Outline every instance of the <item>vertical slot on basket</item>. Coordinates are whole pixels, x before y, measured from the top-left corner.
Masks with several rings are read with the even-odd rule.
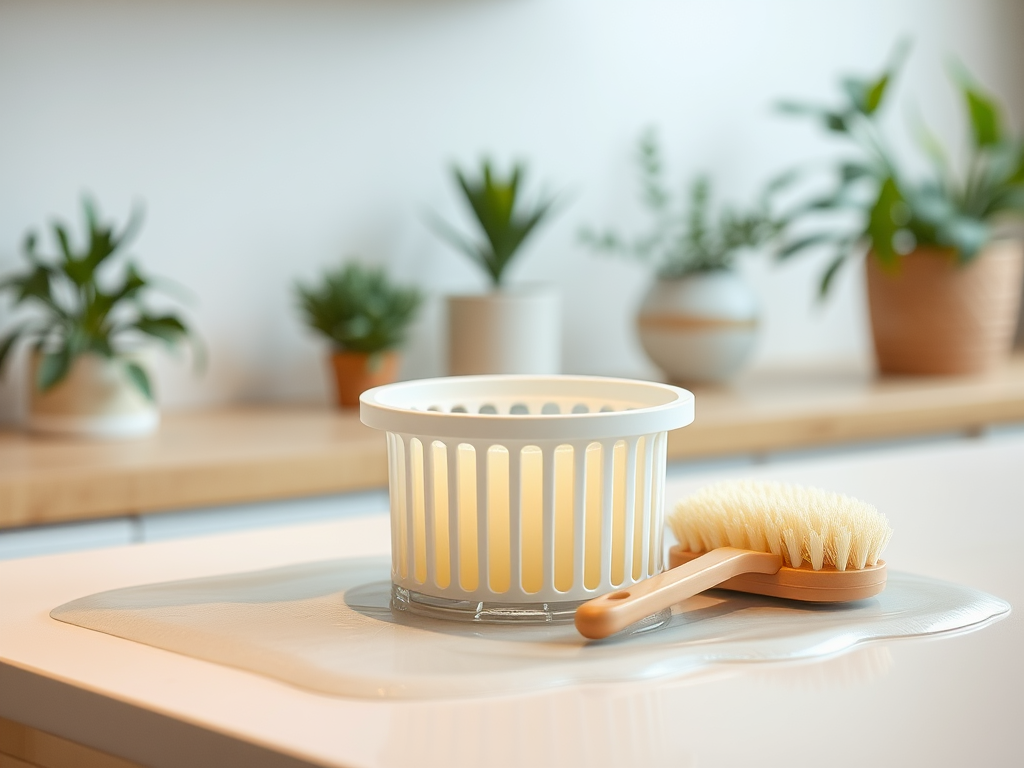
[[[459,584],[463,590],[471,592],[479,588],[478,523],[476,450],[472,446],[464,443],[457,447],[457,494],[458,556]]]
[[[624,441],[623,484],[619,491],[623,499],[624,508],[623,531],[623,583],[634,580],[633,574],[635,569],[635,523],[637,514],[636,493],[636,478],[637,438],[631,438]]]
[[[574,585],[574,519],[573,515],[574,501],[573,491],[574,487],[573,466],[574,448],[570,445],[560,445],[555,449],[553,459],[553,476],[550,481],[554,487],[554,502],[553,507],[554,521],[553,542],[554,564],[553,574],[555,590],[567,593]]]
[[[398,485],[400,502],[399,513],[399,529],[400,573],[403,579],[409,578],[412,568],[411,535],[411,509],[408,452],[408,443],[405,438],[396,436],[397,462],[399,477]]]
[[[643,567],[642,558],[644,547],[644,521],[647,516],[646,500],[648,492],[646,485],[646,449],[647,437],[639,437],[635,448],[634,495],[633,539],[632,556],[632,581],[639,581],[643,576]]]
[[[626,442],[620,439],[614,445],[612,456],[611,551],[610,577],[612,585],[618,586],[622,584],[625,578],[626,543],[626,505],[627,501],[625,493],[626,469]]]
[[[450,514],[447,457],[447,446],[439,441],[433,441],[431,444],[432,460],[433,494],[434,568],[436,585],[441,588],[447,588],[451,583],[451,569],[449,543]]]
[[[521,581],[522,589],[526,592],[532,594],[540,591],[544,585],[544,535],[543,531],[544,511],[544,500],[543,453],[538,446],[526,446],[521,450],[520,457],[520,527]]]
[[[510,584],[509,507],[509,452],[504,446],[494,445],[487,450],[486,457],[487,492],[486,501],[488,577],[487,582],[491,590],[499,595],[508,591]]]
[[[396,576],[404,578],[407,574],[404,529],[405,506],[404,483],[404,468],[400,462],[400,455],[403,445],[402,439],[394,433],[388,432],[386,437],[387,443],[389,474],[389,501],[391,513],[392,571]]]
[[[601,536],[603,499],[602,498],[602,447],[600,443],[594,442],[587,446],[585,453],[585,485],[584,534],[584,586],[588,589],[596,589],[601,583]]]
[[[425,504],[423,444],[418,438],[410,438],[410,479],[412,523],[413,576],[418,583],[425,583],[427,578]]]
[[[601,567],[599,585],[606,586],[611,584],[612,553],[614,544],[614,500],[615,496],[614,481],[615,476],[614,463],[615,454],[614,449],[615,443],[610,441],[602,441],[601,481],[601,514],[600,559]]]
[[[652,481],[653,501],[651,508],[650,548],[647,575],[653,575],[662,571],[662,544],[664,513],[664,471]],[[661,432],[656,435],[654,439],[655,448],[654,465],[662,468],[666,466],[667,456],[667,432]]]

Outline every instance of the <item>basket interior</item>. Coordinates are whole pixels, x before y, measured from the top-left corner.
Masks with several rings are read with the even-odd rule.
[[[416,382],[392,389],[380,400],[387,405],[408,410],[489,416],[542,416],[579,415],[627,411],[668,404],[675,398],[674,394],[659,385],[646,382],[623,380],[602,380],[568,377],[528,379],[490,379],[482,377]]]

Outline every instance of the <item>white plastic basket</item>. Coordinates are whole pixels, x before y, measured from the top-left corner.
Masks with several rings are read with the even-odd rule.
[[[693,422],[694,396],[684,389],[650,382],[592,377],[548,376],[470,376],[411,381],[371,389],[361,396],[361,419],[367,425],[387,432],[392,530],[392,579],[395,606],[425,613],[480,620],[547,620],[568,616],[579,603],[602,593],[628,586],[662,570],[663,493],[668,431]]]

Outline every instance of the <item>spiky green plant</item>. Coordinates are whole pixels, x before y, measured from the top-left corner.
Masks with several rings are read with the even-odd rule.
[[[88,239],[82,249],[76,249],[65,225],[56,221],[52,226],[61,254],[56,257],[44,257],[37,251],[38,237],[31,230],[24,239],[23,252],[30,268],[0,280],[0,293],[12,293],[14,306],[27,305],[36,310],[37,317],[20,323],[0,339],[0,369],[16,344],[23,340],[33,341],[33,350],[42,355],[35,382],[36,388],[43,393],[64,380],[78,356],[89,353],[121,361],[129,378],[146,397],[152,399],[152,388],[145,370],[126,355],[119,343],[122,339],[140,335],[157,338],[172,348],[187,340],[196,340],[178,314],[152,311],[146,307],[144,296],[152,287],[152,281],[144,276],[132,261],[119,270],[115,260],[137,233],[141,222],[139,209],[133,210],[125,227],[116,233],[114,225],[102,224],[92,199],[85,197],[83,203]]]
[[[611,230],[600,232],[586,227],[580,233],[581,241],[602,253],[630,256],[655,265],[659,277],[670,279],[701,272],[731,269],[739,252],[744,248],[761,246],[777,234],[779,226],[771,217],[766,196],[755,210],[743,212],[724,206],[716,214],[711,211],[711,182],[705,175],[692,181],[687,199],[678,204],[664,181],[664,159],[654,130],[648,130],[640,138],[637,154],[643,203],[650,215],[651,223],[647,231],[631,240]]]
[[[478,178],[471,178],[457,167],[453,167],[453,174],[483,234],[483,242],[466,238],[452,227],[437,217],[430,218],[435,231],[468,256],[486,272],[494,288],[502,287],[506,271],[526,239],[551,212],[555,202],[553,197],[544,197],[534,205],[524,208],[520,196],[520,185],[525,172],[525,165],[516,163],[507,179],[500,177],[493,170],[489,161],[483,161]]]
[[[874,79],[846,78],[842,81],[843,96],[837,107],[785,102],[779,106],[786,113],[812,117],[830,132],[852,141],[858,154],[838,161],[830,191],[801,203],[786,218],[793,223],[811,217],[820,227],[783,247],[778,254],[784,259],[815,245],[828,244],[834,248],[834,255],[820,282],[820,295],[825,296],[838,269],[859,248],[869,248],[885,269],[898,270],[901,256],[921,244],[952,253],[961,265],[971,262],[993,235],[993,227],[1002,219],[1024,220],[1024,137],[1008,135],[998,103],[960,66],[953,67],[952,77],[962,97],[973,137],[966,167],[961,174],[955,172],[943,146],[923,125],[918,126],[917,139],[930,162],[932,170],[922,178],[914,178],[898,165],[877,119],[909,48],[905,41],[899,44],[884,71]],[[820,214],[836,213],[857,220],[852,229],[839,223],[821,227]]]
[[[371,366],[376,362],[374,358],[384,351],[396,348],[404,343],[407,330],[414,318],[422,300],[421,294],[415,289],[392,285],[383,268],[366,267],[354,261],[343,266],[325,271],[319,283],[309,286],[297,283],[295,289],[306,324],[328,338],[338,350],[371,354]]]

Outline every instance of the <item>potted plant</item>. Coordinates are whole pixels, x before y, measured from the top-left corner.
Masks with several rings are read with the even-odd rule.
[[[88,242],[76,249],[65,225],[53,223],[54,237],[61,255],[47,258],[37,251],[37,235],[31,231],[25,238],[23,251],[29,267],[0,281],[0,292],[11,294],[15,306],[25,305],[35,311],[35,316],[18,324],[0,339],[0,367],[20,341],[31,341],[29,426],[33,431],[112,437],[146,434],[158,427],[159,416],[151,380],[142,357],[144,339],[156,339],[173,348],[194,337],[177,313],[148,309],[144,298],[153,286],[133,262],[119,266],[116,259],[136,234],[142,221],[138,210],[134,210],[122,231],[100,221],[94,202],[85,197],[83,204]]]
[[[857,153],[839,162],[830,192],[801,203],[788,218],[792,223],[833,213],[855,221],[851,228],[834,223],[795,239],[779,252],[783,258],[825,242],[836,249],[821,281],[820,293],[826,294],[838,269],[855,253],[866,251],[867,286],[873,337],[879,370],[886,373],[931,374],[979,373],[994,368],[1008,356],[1020,300],[1024,252],[1019,241],[997,236],[1002,222],[1024,220],[1024,140],[1007,135],[998,104],[960,67],[953,74],[969,118],[972,140],[965,172],[957,175],[942,145],[921,125],[917,137],[930,162],[930,172],[917,179],[898,166],[877,118],[908,48],[901,43],[884,73],[873,79],[844,79],[844,95],[837,107],[787,103],[780,106],[788,113],[812,116],[833,133],[855,143]]]
[[[358,407],[360,394],[367,389],[394,381],[397,375],[400,359],[398,350],[404,342],[407,331],[421,303],[421,295],[416,289],[399,287],[391,283],[383,268],[367,267],[355,261],[327,271],[316,285],[306,286],[300,283],[294,286],[306,325],[324,335],[332,344],[330,360],[335,379],[337,401],[340,407]]]
[[[599,233],[590,228],[582,230],[581,239],[599,252],[629,256],[654,266],[656,278],[640,305],[636,323],[642,346],[651,359],[674,383],[724,382],[740,370],[754,348],[758,323],[758,309],[754,294],[736,270],[737,258],[746,249],[759,247],[775,236],[779,227],[769,214],[767,191],[761,203],[751,211],[741,212],[725,206],[714,214],[711,209],[711,185],[707,177],[698,177],[690,186],[688,198],[678,205],[664,182],[664,161],[655,133],[651,129],[642,135],[637,152],[643,203],[652,218],[648,230],[630,240],[612,231]]]
[[[521,251],[524,242],[551,213],[555,199],[545,196],[533,205],[522,204],[520,188],[525,169],[522,164],[515,164],[509,176],[503,177],[495,172],[488,161],[484,161],[476,178],[470,177],[457,167],[453,169],[454,177],[479,227],[483,240],[467,238],[436,216],[431,219],[434,229],[451,244],[464,253],[487,274],[491,290],[485,294],[450,296],[447,301],[449,334],[449,373],[453,375],[478,374],[555,374],[560,369],[560,308],[557,294],[551,287],[534,285],[510,287],[506,280],[508,268]]]

